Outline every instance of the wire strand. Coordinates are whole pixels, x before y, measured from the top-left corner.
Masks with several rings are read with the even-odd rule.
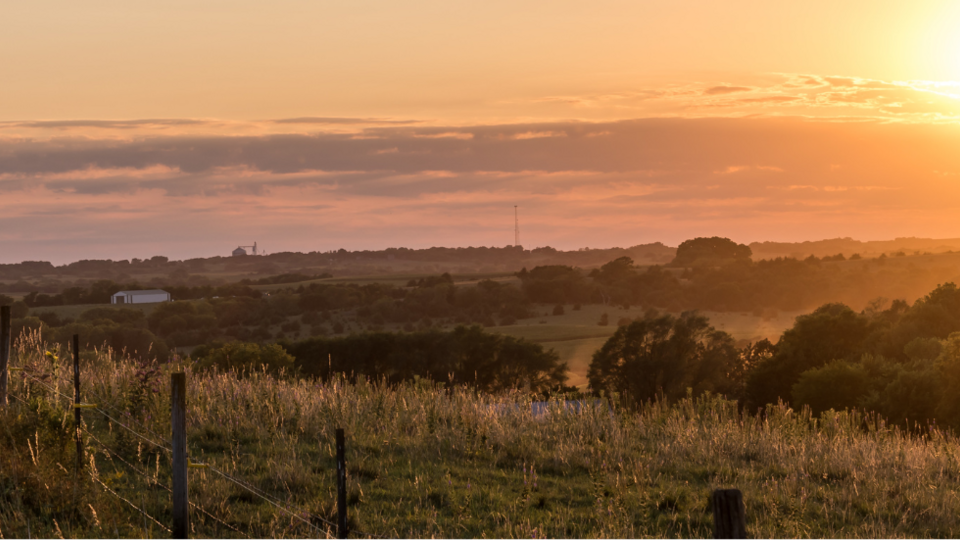
[[[324,530],[318,527],[298,514],[283,506],[253,487],[248,485],[244,482],[233,477],[223,472],[216,468],[211,466],[210,469],[223,477],[273,505],[282,511],[288,514],[327,536],[327,538],[333,538],[329,531]],[[324,519],[307,512],[300,512],[306,514],[315,518],[331,526],[335,526],[334,524]]]
[[[279,500],[273,498],[249,484],[225,473],[210,465],[210,469],[268,502],[330,538],[334,538],[329,532],[317,527],[299,515],[284,507]],[[108,414],[97,406],[93,409],[108,419],[137,437],[151,444],[172,454],[171,449],[144,436]],[[25,375],[51,391],[69,400],[75,399],[62,393],[25,371]],[[309,512],[300,511],[301,514],[305,514],[334,528],[339,527],[328,520]],[[372,538],[386,538],[382,536],[351,529],[354,533]]]
[[[149,475],[130,463],[119,455],[111,450],[108,446],[97,438],[93,433],[83,427],[82,430],[86,433],[109,454],[111,458],[115,458],[128,466],[132,470],[152,483],[157,485],[172,494],[172,489],[163,483],[150,477]],[[226,527],[236,532],[246,538],[250,538],[249,536],[215,516],[196,503],[189,502],[189,505]]]
[[[92,409],[98,412],[108,419],[137,437],[157,447],[165,450],[168,452],[173,452],[170,448],[154,441],[144,436],[122,422],[111,416],[105,411],[99,407]],[[73,400],[74,398],[66,395],[37,378],[31,375],[27,372],[22,372],[28,377],[52,392],[68,400]]]
[[[91,474],[91,478],[98,483],[107,491],[128,504],[129,505],[149,519],[168,532],[172,532],[172,531],[150,515],[138,507],[127,499],[118,494],[97,478]]]

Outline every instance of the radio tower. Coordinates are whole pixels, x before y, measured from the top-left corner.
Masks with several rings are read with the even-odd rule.
[[[515,205],[515,243],[514,245],[515,247],[520,245],[520,238],[519,225],[518,216],[517,205]]]

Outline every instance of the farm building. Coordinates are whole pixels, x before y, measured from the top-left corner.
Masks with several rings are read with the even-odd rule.
[[[171,296],[169,292],[157,289],[151,290],[120,291],[114,294],[111,299],[111,304],[130,304],[153,303],[171,301]]]
[[[239,247],[232,251],[232,256],[243,256],[247,255],[247,253],[245,249],[241,247]]]

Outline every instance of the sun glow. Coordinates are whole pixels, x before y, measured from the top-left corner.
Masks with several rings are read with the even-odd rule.
[[[925,24],[920,25],[916,32],[915,39],[916,44],[912,60],[916,67],[928,74],[928,78],[943,81],[944,87],[951,88],[950,97],[957,97],[960,93],[960,4],[953,2],[938,2],[927,11]]]

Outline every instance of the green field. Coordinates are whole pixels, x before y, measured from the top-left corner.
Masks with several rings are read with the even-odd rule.
[[[754,537],[955,537],[960,527],[960,445],[955,437],[932,427],[919,437],[890,427],[877,417],[831,412],[821,419],[780,406],[761,417],[740,414],[735,403],[713,398],[647,405],[638,410],[618,401],[589,403],[577,412],[553,401],[542,414],[532,414],[530,397],[520,392],[489,395],[417,380],[390,387],[361,382],[277,380],[258,372],[246,375],[194,373],[189,365],[165,364],[155,373],[128,361],[84,351],[81,376],[85,398],[112,417],[84,409],[84,469],[76,477],[69,363],[43,354],[44,344],[32,341],[15,353],[12,366],[29,369],[10,373],[11,405],[0,409],[0,448],[0,530],[4,537],[167,537],[171,522],[170,455],[163,447],[170,432],[170,374],[181,368],[187,372],[188,444],[190,459],[211,468],[189,470],[192,537],[313,538],[332,534],[336,512],[334,430],[345,428],[350,537],[621,537],[710,537],[713,529],[709,498],[713,489],[736,487],[744,493],[748,533]]]

